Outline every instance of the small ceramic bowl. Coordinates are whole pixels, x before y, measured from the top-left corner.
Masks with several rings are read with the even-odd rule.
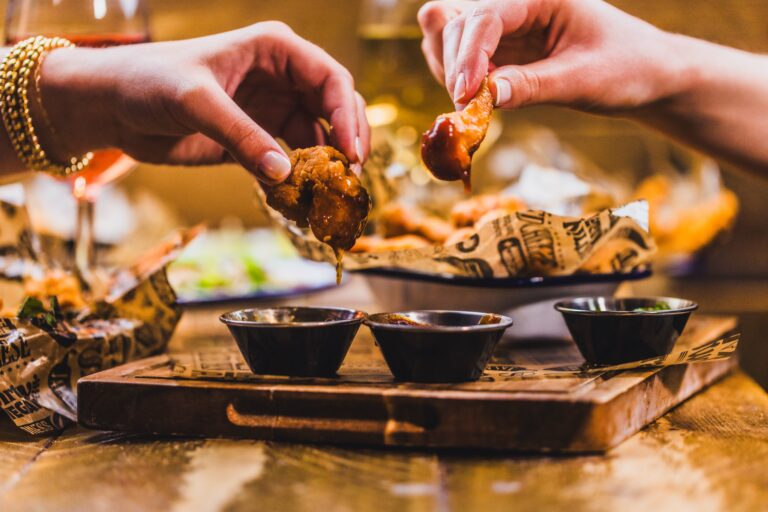
[[[365,320],[366,325],[370,328],[383,355],[396,380],[415,382],[460,382],[477,380],[481,375],[497,344],[506,330],[513,324],[512,319],[503,315],[458,311],[430,311],[426,310],[395,313],[383,313],[372,315]]]
[[[246,309],[226,313],[219,318],[230,330],[251,370],[258,374],[329,377],[336,374],[365,316],[361,311],[337,308],[281,307],[282,308]]]
[[[637,298],[585,297],[560,301],[554,307],[562,313],[573,339],[587,363],[594,365],[613,365],[662,356],[669,354],[679,336],[683,331],[691,314],[697,307],[696,303],[684,299],[661,297]]]

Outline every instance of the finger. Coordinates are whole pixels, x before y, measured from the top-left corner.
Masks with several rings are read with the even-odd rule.
[[[283,34],[268,50],[272,52],[271,61],[282,64],[283,68],[274,70],[290,78],[304,97],[307,104],[315,107],[317,115],[326,119],[331,125],[332,137],[341,151],[352,161],[357,160],[355,140],[359,135],[359,130],[354,87],[354,82],[350,73],[327,53],[315,45],[292,33],[288,35]]]
[[[222,146],[242,165],[259,179],[270,184],[281,182],[290,174],[291,165],[287,156],[274,139],[256,123],[215,83],[204,86],[199,86],[180,96],[179,107],[191,128],[212,139]]]
[[[331,136],[336,146],[346,155],[349,160],[354,162],[359,160],[358,151],[360,132],[358,124],[357,105],[353,82],[349,74],[345,73],[330,77],[323,88],[323,97],[322,108],[327,114],[331,129]]]
[[[423,39],[421,44],[422,52],[424,56],[431,73],[440,84],[444,85],[445,73],[442,63],[442,41],[440,44],[441,47],[439,51],[432,48],[432,44],[427,38]]]
[[[291,148],[304,148],[316,145],[324,145],[327,141],[326,132],[314,116],[301,109],[296,109],[285,121],[282,128],[278,133]]]
[[[465,0],[443,0],[427,2],[419,9],[417,18],[423,34],[422,51],[432,73],[440,83],[445,84],[445,73],[443,63],[443,29],[450,20],[459,16],[461,12],[473,3]]]
[[[466,102],[475,96],[483,79],[488,75],[490,61],[496,50],[502,37],[503,25],[502,19],[495,10],[485,7],[478,7],[471,10],[465,19],[463,30],[455,64],[457,73],[463,76],[465,83],[464,94],[458,97],[459,90],[454,97],[454,102]]]
[[[511,109],[529,105],[548,103],[567,103],[576,99],[580,88],[578,75],[575,71],[575,66],[566,59],[550,58],[523,66],[513,65],[500,67],[493,71],[489,76],[490,89],[494,96],[496,106],[505,109]]]
[[[503,36],[524,36],[533,31],[544,29],[550,26],[560,3],[537,0],[488,0],[477,3],[472,9],[465,10],[457,23],[464,21],[460,44],[456,51],[454,67],[451,73],[457,77],[463,77],[464,95],[458,98],[461,88],[454,88],[454,101],[458,103],[468,101],[477,91],[482,80],[489,71],[490,60],[496,52]]]
[[[139,161],[150,163],[182,165],[203,165],[221,163],[226,160],[225,156],[229,154],[222,146],[199,132],[186,136],[165,136],[151,135],[139,137],[128,142],[122,149],[130,156]]]
[[[457,15],[455,8],[452,8],[447,2],[439,1],[432,1],[424,4],[419,10],[417,17],[420,26],[424,37],[422,43],[422,51],[433,75],[441,84],[445,81],[443,65],[442,64],[443,53],[442,33],[445,26],[449,20]]]
[[[326,145],[330,144],[329,134],[325,126],[319,121],[315,120],[313,124],[313,129],[314,135],[315,145]]]
[[[464,17],[457,17],[447,23],[444,29],[442,41],[443,49],[443,66],[445,73],[445,85],[452,99],[458,95],[464,97],[465,81],[462,77],[457,76],[456,67],[456,58],[459,48],[464,25]]]
[[[358,154],[358,162],[363,163],[366,161],[370,153],[370,127],[367,120],[366,113],[366,103],[362,96],[358,93],[355,93],[359,131],[359,136],[356,145],[356,151]]]

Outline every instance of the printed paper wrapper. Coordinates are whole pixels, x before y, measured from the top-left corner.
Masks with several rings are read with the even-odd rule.
[[[58,341],[45,331],[24,320],[13,318],[0,318],[0,406],[18,427],[31,434],[44,434],[60,429],[70,420],[76,420],[76,383],[80,377],[139,358],[158,353],[164,350],[181,316],[175,294],[166,277],[166,267],[199,230],[188,230],[180,233],[172,240],[145,257],[135,267],[116,273],[107,296],[85,314],[86,320],[72,325],[77,340],[69,343]],[[34,266],[36,258],[25,207],[0,202],[0,252],[2,261],[0,283],[3,298],[10,296],[17,298],[23,291],[22,277],[25,269]]]
[[[737,332],[694,347],[682,347],[665,356],[609,366],[570,366],[566,367],[524,366],[512,364],[488,364],[481,380],[487,383],[500,383],[523,379],[581,378],[601,375],[609,372],[653,369],[667,366],[723,360],[731,357],[737,348],[740,336]],[[268,376],[258,375],[251,372],[241,354],[236,348],[211,348],[194,352],[172,355],[174,378],[190,379],[260,382],[267,380],[296,380],[291,377]],[[390,382],[392,378],[384,368],[370,364],[349,364],[345,363],[335,382],[376,383]]]
[[[485,224],[463,242],[452,246],[434,246],[397,251],[344,254],[343,267],[350,270],[382,267],[395,268],[425,273],[447,274],[465,277],[488,278],[556,276],[569,275],[577,272],[596,273],[628,273],[649,264],[657,248],[648,231],[648,204],[644,201],[636,201],[620,208],[608,209],[580,218],[564,217],[541,211],[531,210],[503,216]],[[302,256],[311,260],[336,264],[336,258],[330,247],[314,238],[308,230],[303,230],[261,202],[275,224],[281,227]]]

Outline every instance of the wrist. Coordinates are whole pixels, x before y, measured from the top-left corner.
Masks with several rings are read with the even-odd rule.
[[[665,32],[664,43],[665,58],[661,59],[665,65],[665,78],[670,84],[666,95],[663,99],[669,101],[671,105],[687,97],[696,91],[704,80],[704,76],[706,69],[706,57],[702,58],[702,53],[706,54],[708,46],[716,46],[701,40],[680,34],[670,33]]]
[[[662,69],[658,76],[664,84],[661,88],[662,92],[656,101],[649,105],[649,117],[662,120],[668,117],[689,116],[692,109],[698,109],[703,101],[709,101],[711,90],[717,88],[719,84],[751,67],[759,67],[754,55],[732,48],[684,35],[664,32],[663,43],[661,49],[663,57],[658,59]]]
[[[41,146],[50,160],[54,162],[64,162],[69,160],[75,154],[67,149],[67,145],[63,142],[63,138],[59,136],[59,131],[53,124],[47,110],[43,105],[41,90],[41,83],[42,77],[41,70],[44,60],[51,54],[47,54],[38,64],[29,83],[27,93],[29,101],[29,113],[36,135]]]
[[[675,112],[684,108],[690,97],[702,81],[702,69],[699,63],[697,44],[701,41],[682,35],[654,29],[658,32],[649,43],[645,61],[648,63],[641,75],[646,78],[639,83],[644,84],[645,93],[645,101],[623,113],[627,118],[653,125],[658,124]]]
[[[40,133],[41,144],[55,161],[65,161],[80,156],[88,151],[112,146],[114,139],[114,129],[110,126],[109,109],[108,89],[105,85],[106,73],[99,74],[98,57],[99,50],[68,48],[51,51],[44,59],[38,72],[37,86],[30,83],[33,108],[32,114]]]

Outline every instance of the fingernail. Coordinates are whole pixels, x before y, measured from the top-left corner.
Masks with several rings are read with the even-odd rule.
[[[355,138],[355,150],[357,154],[357,158],[358,162],[363,162],[364,158],[364,154],[362,144],[359,136]]]
[[[459,73],[456,83],[454,88],[453,95],[454,102],[459,103],[464,96],[466,91],[466,83],[465,78],[463,73]]]
[[[359,163],[352,163],[351,165],[350,163],[350,168],[354,173],[356,175],[360,178],[362,171],[362,165]]]
[[[284,155],[276,151],[272,150],[266,153],[262,158],[259,164],[259,168],[268,178],[277,182],[280,182],[287,178],[291,171],[291,164],[288,158]]]
[[[494,84],[496,92],[495,105],[497,106],[501,106],[507,103],[511,100],[512,91],[511,90],[511,86],[508,80],[502,79],[494,79]]]

